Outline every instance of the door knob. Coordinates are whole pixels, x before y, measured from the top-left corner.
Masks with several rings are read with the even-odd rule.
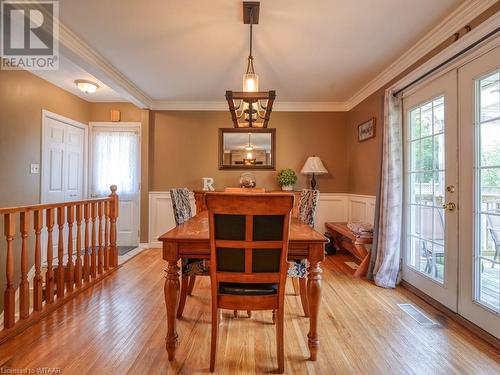
[[[456,208],[456,204],[453,202],[449,202],[442,205],[443,210],[444,209],[450,211],[454,211]]]

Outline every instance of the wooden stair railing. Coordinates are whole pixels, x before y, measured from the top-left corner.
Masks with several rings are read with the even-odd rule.
[[[6,208],[0,208],[0,214],[4,219],[4,234],[6,243],[5,284],[3,307],[3,327],[0,331],[0,343],[22,331],[75,296],[115,270],[118,265],[118,250],[116,244],[116,237],[119,199],[116,193],[117,187],[113,184],[110,188],[111,193],[108,197],[88,200]],[[14,281],[14,243],[17,221],[19,221],[20,247],[20,272],[18,289],[18,314],[16,314],[16,289]],[[28,276],[28,252],[30,233],[34,244],[34,274],[31,294]],[[57,266],[54,266],[54,228],[57,228]],[[46,272],[42,273],[42,251],[46,251]],[[42,249],[42,230],[46,229],[45,249]]]

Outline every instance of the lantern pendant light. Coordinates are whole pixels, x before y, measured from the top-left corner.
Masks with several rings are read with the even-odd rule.
[[[252,54],[253,40],[253,25],[258,23],[259,18],[260,2],[243,2],[243,16],[244,24],[250,24],[249,53],[246,72],[243,76],[243,90],[240,92],[226,91],[226,97],[234,126],[236,128],[250,128],[255,127],[266,128],[268,124],[273,104],[276,94],[274,90],[266,91],[259,91],[259,78],[254,69],[254,59]]]

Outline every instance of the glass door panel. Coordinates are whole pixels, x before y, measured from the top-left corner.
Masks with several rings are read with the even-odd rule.
[[[409,114],[410,120],[407,125],[407,132],[410,136],[407,143],[411,160],[407,171],[410,191],[408,207],[409,217],[409,229],[407,236],[408,245],[411,250],[408,254],[407,262],[415,269],[441,283],[444,281],[444,260],[445,256],[444,219],[443,209],[445,176],[444,172],[444,97],[440,96],[411,110]]]
[[[476,138],[478,143],[475,170],[477,192],[476,197],[478,209],[475,216],[476,235],[475,272],[477,276],[475,292],[476,301],[498,313],[500,312],[500,261],[499,257],[500,245],[500,73],[497,71],[476,80],[476,95],[477,101],[476,116],[477,120],[476,127]]]
[[[460,183],[461,189],[460,202],[460,234],[461,258],[459,266],[460,278],[458,309],[460,314],[496,337],[500,339],[500,63],[500,47],[497,47],[461,67],[458,76],[460,99]]]
[[[455,209],[446,210],[442,205],[455,203],[457,195],[457,171],[458,167],[456,155],[457,141],[456,70],[443,75],[405,95],[403,99],[405,154],[405,205],[403,279],[415,286],[454,311],[457,307],[457,262],[458,258],[457,243],[457,213]]]

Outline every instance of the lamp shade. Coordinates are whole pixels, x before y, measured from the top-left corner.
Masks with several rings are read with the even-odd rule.
[[[316,156],[312,156],[308,157],[301,171],[301,174],[324,174],[328,173],[328,171],[324,166],[320,158]]]

